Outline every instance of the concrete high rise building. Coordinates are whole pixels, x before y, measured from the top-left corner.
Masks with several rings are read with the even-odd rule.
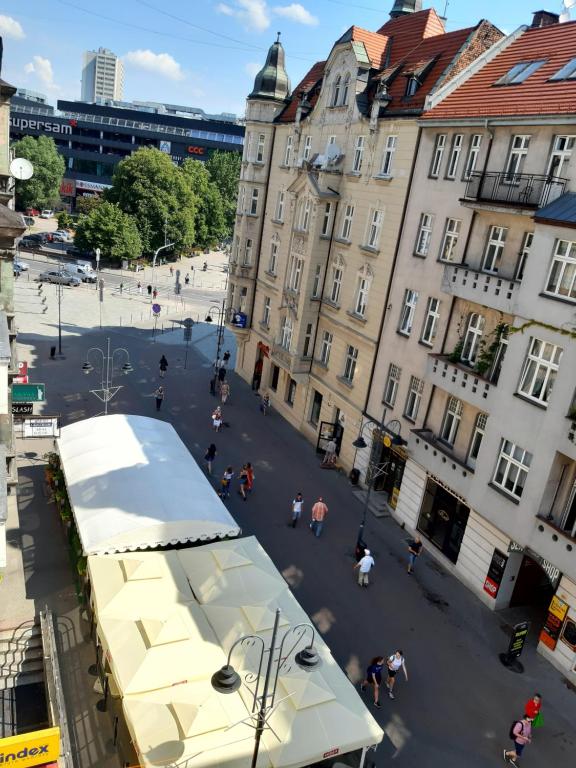
[[[84,53],[81,88],[81,100],[87,102],[94,102],[100,99],[122,100],[124,85],[124,66],[122,61],[110,50],[101,47],[96,51],[88,51]]]

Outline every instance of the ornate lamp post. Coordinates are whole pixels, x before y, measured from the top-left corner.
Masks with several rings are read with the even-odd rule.
[[[88,350],[86,354],[86,359],[81,368],[87,376],[96,368],[90,361],[90,355],[100,355],[101,359],[101,365],[100,372],[102,376],[102,385],[100,389],[90,390],[100,401],[104,403],[104,415],[108,414],[108,404],[123,386],[113,386],[113,378],[115,372],[121,372],[126,375],[134,370],[130,362],[129,352],[122,346],[111,351],[110,338],[108,336],[107,341],[106,351],[97,347],[93,347]],[[114,359],[117,353],[125,355],[125,362],[118,368],[114,368]]]
[[[224,338],[224,326],[226,310],[225,301],[223,298],[221,307],[214,305],[210,307],[206,316],[205,320],[208,324],[213,322],[212,314],[217,314],[218,318],[217,335],[217,341],[216,360],[220,360],[220,354]]]

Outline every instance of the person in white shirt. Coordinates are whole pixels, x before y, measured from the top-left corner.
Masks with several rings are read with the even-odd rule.
[[[396,650],[387,660],[388,673],[387,686],[389,692],[389,696],[392,700],[395,698],[393,691],[396,675],[400,668],[402,668],[405,676],[406,681],[408,681],[408,675],[402,650]]]
[[[369,549],[364,549],[364,556],[353,567],[359,569],[358,578],[358,584],[361,586],[367,587],[369,583],[369,574],[372,568],[376,564],[371,554]]]
[[[303,505],[304,503],[302,493],[298,492],[295,498],[292,503],[292,513],[291,524],[293,528],[296,528],[299,519],[300,519],[303,509]]]

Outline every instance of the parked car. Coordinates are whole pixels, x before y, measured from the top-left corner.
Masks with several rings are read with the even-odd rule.
[[[25,210],[26,215],[31,217],[40,215],[40,211],[37,209],[30,207]]]
[[[53,217],[54,213],[51,209],[43,209],[40,214],[40,218],[45,219],[49,219]]]
[[[50,241],[58,243],[66,243],[70,241],[70,237],[67,233],[63,233],[60,231],[56,231],[50,234]]]
[[[44,282],[60,284],[71,286],[79,286],[82,281],[77,277],[64,270],[50,270],[44,272],[39,275],[38,280],[40,282]]]
[[[53,232],[53,236],[58,236],[63,238],[63,242],[70,242],[72,241],[72,237],[69,231],[64,229],[58,229]]]
[[[22,261],[19,259],[15,258],[13,263],[16,268],[17,266],[20,271],[27,271],[29,268],[29,264],[26,262]]]
[[[19,246],[23,248],[37,248],[41,246],[46,242],[46,238],[44,234],[38,233],[26,235],[19,241]]]
[[[91,251],[82,249],[72,244],[66,249],[68,257],[69,256],[80,258],[90,259],[94,258],[94,253]]]
[[[71,264],[66,266],[66,271],[71,274],[77,277],[84,282],[95,283],[97,280],[97,274],[89,264]]]

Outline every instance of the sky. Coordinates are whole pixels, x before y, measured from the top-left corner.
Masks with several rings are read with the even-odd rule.
[[[246,96],[251,90],[255,74],[264,64],[267,50],[279,30],[285,50],[288,73],[294,87],[314,62],[327,57],[334,42],[353,24],[374,31],[388,20],[394,0],[303,0],[297,3],[290,0],[97,0],[4,0],[0,5],[0,33],[5,44],[1,78],[16,86],[43,92],[54,105],[57,99],[79,99],[83,51],[106,46],[125,61],[125,101],[145,100],[189,105],[202,108],[209,113],[230,112],[243,116]],[[447,7],[447,30],[476,25],[481,13],[506,33],[531,22],[533,11],[542,6],[533,0],[483,0],[482,4],[466,0],[450,0]],[[423,1],[424,8],[432,6],[442,15],[445,10],[445,0],[434,3]],[[553,0],[545,7],[556,12],[562,12],[562,0]],[[572,18],[576,19],[576,4],[572,10]]]

